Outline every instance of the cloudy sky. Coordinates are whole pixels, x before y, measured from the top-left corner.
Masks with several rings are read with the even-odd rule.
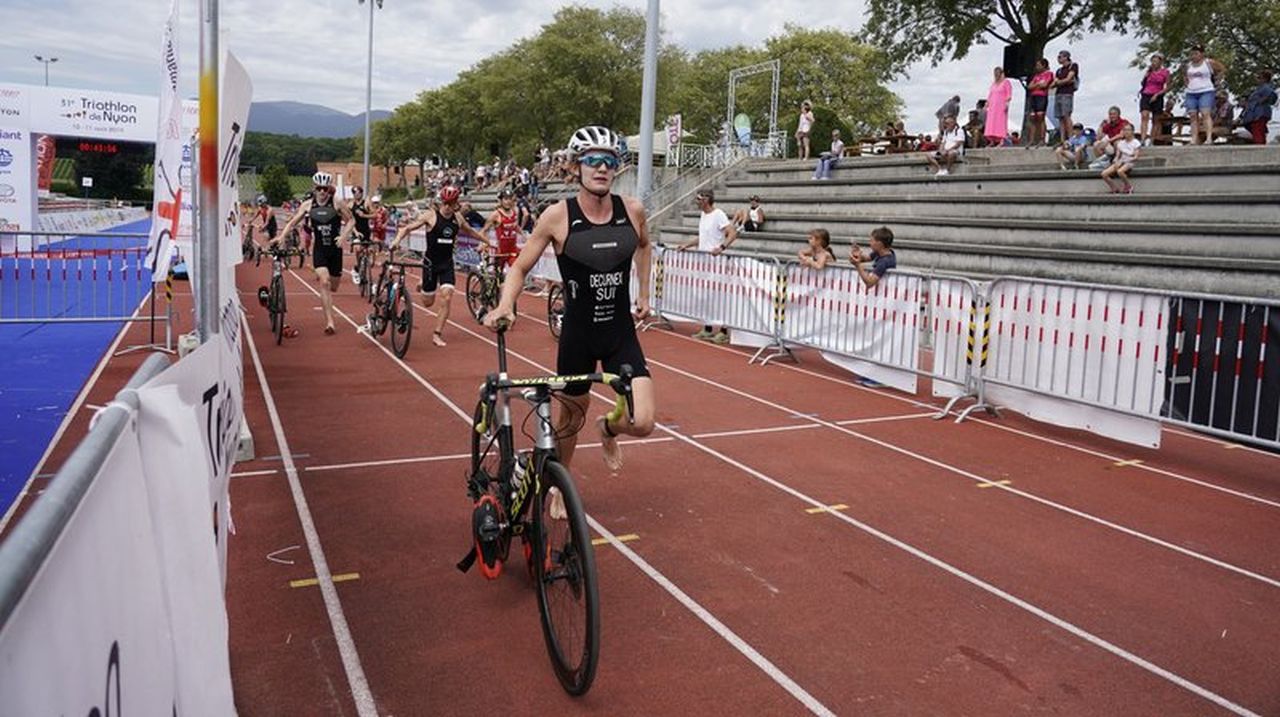
[[[5,31],[0,39],[0,82],[43,84],[45,67],[34,59],[35,53],[60,58],[50,68],[51,85],[152,94],[157,92],[160,36],[170,0],[2,0]],[[241,59],[255,81],[254,100],[291,100],[321,104],[352,113],[363,111],[368,8],[352,0],[221,0],[222,41]],[[467,2],[429,2],[425,0],[386,0],[376,19],[373,107],[390,109],[413,98],[419,90],[444,85],[476,61],[537,32],[563,3],[559,0],[471,0]],[[663,6],[665,38],[693,51],[739,43],[753,44],[781,30],[786,22],[819,14],[811,1],[775,0],[744,3],[739,0],[668,0]],[[1096,126],[1112,103],[1136,120],[1139,71],[1128,67],[1136,42],[1132,36],[1092,35],[1075,44],[1055,43],[1048,48],[1049,56],[1068,46],[1082,67],[1082,88],[1075,115]],[[1001,61],[999,44],[979,47],[962,61],[934,67],[919,65],[891,86],[905,102],[908,130],[926,130],[934,124],[933,113],[951,93],[960,93],[966,110],[987,93],[991,69]],[[184,83],[194,95],[198,51],[197,0],[181,0]],[[854,31],[863,21],[865,3],[857,0],[825,5],[826,25]],[[580,0],[578,4],[601,7],[628,6],[644,11],[644,0]],[[1021,99],[1015,99],[1011,112],[1021,113]]]

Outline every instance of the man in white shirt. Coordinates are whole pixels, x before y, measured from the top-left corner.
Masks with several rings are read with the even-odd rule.
[[[678,251],[685,251],[696,246],[701,251],[717,255],[730,247],[737,239],[737,230],[734,224],[722,210],[714,206],[714,193],[710,188],[697,192],[695,199],[702,213],[699,223],[698,237],[680,246]],[[730,342],[726,327],[721,327],[717,333],[710,324],[705,324],[702,329],[694,334],[694,338],[711,341],[722,345]]]
[[[963,129],[957,126],[955,115],[948,115],[943,120],[943,128],[939,138],[939,148],[931,155],[927,155],[926,158],[930,166],[935,172],[935,176],[947,176],[956,159],[961,156],[965,142],[965,135]]]

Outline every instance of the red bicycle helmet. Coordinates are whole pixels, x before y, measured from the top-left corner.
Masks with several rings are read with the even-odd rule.
[[[439,200],[444,204],[451,204],[458,201],[460,197],[460,191],[457,187],[450,185],[441,189],[439,193]]]

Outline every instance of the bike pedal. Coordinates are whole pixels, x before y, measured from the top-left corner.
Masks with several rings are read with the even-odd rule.
[[[473,511],[473,536],[475,540],[475,549],[481,574],[491,580],[498,578],[501,574],[503,566],[501,541],[502,529],[501,505],[493,495],[485,494],[476,501]]]

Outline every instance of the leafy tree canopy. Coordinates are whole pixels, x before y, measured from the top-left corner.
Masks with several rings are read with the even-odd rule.
[[[1262,69],[1277,70],[1276,63],[1280,61],[1280,3],[1251,0],[1168,0],[1162,7],[1147,16],[1143,21],[1141,55],[1134,63],[1144,67],[1151,52],[1162,52],[1174,68],[1180,66],[1188,54],[1189,46],[1196,43],[1205,44],[1207,55],[1226,65],[1228,87],[1236,95],[1247,95],[1256,85],[1255,74]],[[1181,89],[1184,82],[1180,72],[1171,77],[1174,89]]]

